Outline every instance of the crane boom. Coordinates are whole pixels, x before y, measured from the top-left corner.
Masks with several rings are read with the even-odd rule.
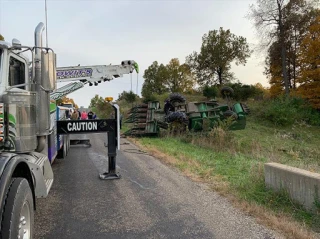
[[[72,82],[64,86],[59,88],[50,94],[50,99],[53,100],[57,100],[61,99],[65,96],[80,89],[84,87],[84,86],[87,82],[84,83],[80,82]]]
[[[97,85],[103,81],[109,81],[115,78],[121,77],[125,74],[129,74],[134,71],[139,72],[138,64],[132,60],[128,60],[126,61],[122,61],[120,65],[104,65],[82,66],[58,67],[56,72],[57,78],[57,82],[62,82],[79,81],[77,82],[73,82],[57,89],[53,92],[50,95],[51,100],[57,100],[85,86],[88,82],[91,87],[93,84]]]
[[[135,70],[138,74],[139,69],[138,68],[138,64],[132,60],[122,61],[121,65],[104,65],[84,66],[57,67],[57,82],[67,82],[71,81],[92,82],[100,83],[103,81],[109,81],[115,78],[121,77],[125,74],[131,73]]]

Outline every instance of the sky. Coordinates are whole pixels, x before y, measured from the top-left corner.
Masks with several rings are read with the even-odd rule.
[[[135,73],[100,84],[96,87],[87,85],[83,88],[68,95],[80,106],[88,107],[90,100],[97,94],[103,97],[112,96],[115,100],[122,91],[131,91],[131,78],[133,83],[132,89],[135,93],[138,79],[138,94],[141,95],[141,89],[143,82],[143,72],[155,61],[166,64],[173,58],[178,58],[183,64],[186,57],[194,51],[200,52],[202,36],[210,30],[217,30],[221,27],[246,38],[252,50],[257,46],[258,40],[253,24],[245,17],[249,10],[249,5],[256,2],[253,0],[129,0],[47,0],[48,26],[48,45],[57,53],[57,67],[80,65],[82,66],[120,64],[122,60],[134,60],[139,64],[140,72],[137,77]],[[0,0],[0,32],[9,43],[13,37],[19,39],[23,45],[34,46],[34,30],[39,22],[45,22],[45,0]],[[250,58],[245,66],[237,66],[233,65],[232,70],[239,81],[246,84],[260,83],[264,86],[269,86],[266,78],[263,74],[264,66],[264,56],[255,52]],[[64,86],[60,82],[57,87]]]

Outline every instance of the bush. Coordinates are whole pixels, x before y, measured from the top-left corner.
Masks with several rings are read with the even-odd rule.
[[[123,100],[124,100],[128,103],[130,103],[135,102],[138,97],[139,96],[134,93],[135,92],[130,91],[130,92],[123,91],[120,95],[119,93],[118,101]]]
[[[320,125],[320,114],[315,110],[304,100],[300,98],[294,97],[287,97],[283,96],[277,98],[265,101],[256,108],[253,113],[257,118],[265,120],[279,126],[288,126],[292,125],[296,122],[304,122],[311,125]]]
[[[234,91],[232,98],[238,101],[240,100],[245,101],[250,98],[263,98],[263,91],[253,85],[243,85],[242,83],[238,82],[239,83],[227,84],[227,86],[231,87]]]
[[[206,85],[205,87],[204,85],[203,92],[203,96],[207,97],[207,99],[214,98],[216,98],[218,94],[218,89],[214,86],[210,86]]]
[[[146,95],[143,99],[143,103],[147,103],[151,101],[157,101],[157,97],[154,95]]]

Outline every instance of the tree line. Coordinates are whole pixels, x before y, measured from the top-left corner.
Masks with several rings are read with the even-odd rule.
[[[169,92],[191,93],[198,88],[210,87],[225,84],[230,82],[234,79],[234,75],[231,71],[231,63],[234,62],[237,64],[246,64],[247,57],[250,57],[251,52],[245,37],[237,36],[228,30],[224,30],[222,27],[218,30],[210,31],[202,37],[202,45],[199,53],[195,51],[186,57],[185,63],[181,64],[177,58],[171,59],[167,65],[161,64],[155,61],[146,69],[143,76],[145,80],[142,89],[142,96],[147,98],[154,94],[158,94],[158,95]]]
[[[320,109],[320,11],[318,7],[318,0],[257,0],[256,4],[251,5],[248,17],[252,20],[260,36],[260,48],[266,50],[265,69],[264,73],[268,78],[270,85],[268,92],[272,98],[282,95],[289,95],[298,96],[306,99],[316,108]],[[243,85],[239,82],[235,82],[235,77],[231,69],[231,63],[238,65],[245,65],[252,52],[245,37],[236,35],[222,28],[210,31],[202,36],[202,43],[199,53],[195,51],[186,57],[185,62],[181,64],[177,58],[171,59],[167,65],[155,61],[146,69],[143,76],[145,80],[142,89],[142,96],[148,98],[154,94],[160,94],[171,92],[191,93],[197,91],[217,87],[227,84],[233,84],[241,87],[245,86],[246,90],[255,86]],[[260,85],[255,90],[265,91]]]
[[[272,96],[276,96],[284,94],[289,95],[299,96],[306,99],[316,108],[320,108],[320,19],[319,0],[314,0],[310,1],[304,0],[257,0],[257,4],[250,6],[251,12],[249,16],[253,21],[261,37],[261,46],[267,48],[267,56],[265,62],[265,75],[268,77],[270,85],[270,92]]]

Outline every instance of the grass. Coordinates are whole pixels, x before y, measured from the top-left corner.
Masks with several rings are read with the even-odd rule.
[[[161,138],[143,138],[135,139],[136,143],[153,154],[164,162],[178,168],[193,179],[209,183],[213,189],[223,194],[248,213],[254,215],[264,224],[281,231],[289,238],[313,238],[313,232],[320,232],[320,205],[317,213],[306,212],[300,205],[293,203],[285,192],[275,193],[267,189],[264,182],[264,162],[276,162],[307,170],[313,172],[320,173],[320,127],[308,125],[304,123],[285,124],[281,126],[271,122],[262,120],[257,109],[261,108],[257,102],[251,106],[256,113],[247,117],[247,125],[245,130],[229,132],[219,128],[207,133],[190,133],[180,136],[173,136],[167,133],[163,134]],[[185,95],[189,102],[206,100],[203,96]],[[163,107],[162,103],[169,95],[162,95],[157,97]],[[288,123],[287,118],[283,117],[283,122]],[[125,104],[124,108],[131,108]],[[287,107],[291,107],[290,101]],[[281,109],[281,103],[277,109]],[[128,125],[122,128],[127,129]]]
[[[224,194],[236,197],[238,202],[247,203],[251,205],[256,205],[261,209],[250,211],[261,219],[266,224],[270,225],[269,212],[274,213],[274,222],[271,226],[285,232],[289,238],[311,238],[302,225],[306,225],[310,229],[319,232],[320,218],[320,213],[316,214],[309,213],[300,206],[291,201],[286,193],[274,193],[266,188],[264,182],[264,163],[271,161],[289,165],[320,173],[319,147],[320,141],[320,127],[307,127],[303,125],[296,125],[286,129],[258,123],[249,118],[246,130],[227,132],[215,132],[209,138],[202,134],[177,137],[165,136],[161,138],[141,138],[135,141],[144,148],[160,152],[170,158],[169,163],[189,175],[193,175],[199,180],[212,184],[214,189]],[[268,212],[258,215],[263,207]],[[276,218],[283,218],[281,224]],[[294,223],[299,222],[300,226]]]
[[[285,128],[276,127],[269,125],[259,123],[252,121],[249,116],[247,126],[245,130],[232,132],[236,140],[236,151],[250,156],[251,154],[257,158],[263,158],[268,159],[268,161],[276,162],[308,170],[313,172],[320,173],[320,149],[318,145],[320,144],[320,128],[296,124],[294,126]]]
[[[129,124],[125,124],[123,123],[121,128],[120,133],[124,133],[130,129],[130,128]]]

